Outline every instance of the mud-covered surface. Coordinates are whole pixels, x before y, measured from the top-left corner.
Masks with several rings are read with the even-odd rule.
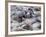
[[[25,31],[30,30],[31,31],[36,30],[40,30],[41,28],[41,7],[35,6],[23,6],[15,5],[11,5],[11,16],[10,14],[11,22],[11,31]]]

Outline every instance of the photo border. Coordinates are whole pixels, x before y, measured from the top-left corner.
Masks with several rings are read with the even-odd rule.
[[[30,35],[34,35],[45,34],[45,3],[37,2],[29,2],[17,1],[5,1],[5,36],[8,36],[8,4],[9,2],[16,3],[24,3],[35,4],[42,4],[43,6],[43,13],[44,11],[43,15],[44,19],[43,17],[43,25],[44,23],[43,28],[43,33],[39,33],[29,34],[18,34],[16,35],[15,33],[15,36],[19,36]]]

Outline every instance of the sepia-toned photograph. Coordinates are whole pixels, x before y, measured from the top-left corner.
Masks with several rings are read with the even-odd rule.
[[[25,34],[26,30],[28,32],[29,30],[29,33],[36,33],[34,32],[38,33],[43,32],[43,5],[41,4],[30,4],[18,3],[8,3],[8,31],[11,32],[13,32],[13,34],[23,33],[24,32]],[[14,33],[15,32],[17,33]],[[12,33],[10,33],[10,34],[11,34]]]

